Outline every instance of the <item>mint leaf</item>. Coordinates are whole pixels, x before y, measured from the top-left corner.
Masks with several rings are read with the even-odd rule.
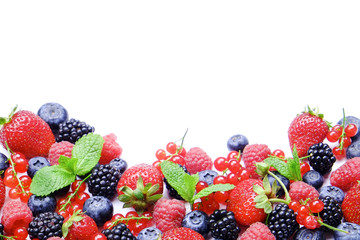
[[[289,170],[292,176],[292,178],[290,179],[289,177],[289,180],[298,180],[301,181],[302,179],[300,166],[300,162],[297,150],[295,145],[294,144],[293,153],[292,151],[293,159],[289,158],[287,162],[288,164]]]
[[[72,158],[77,158],[78,160],[75,169],[75,173],[80,176],[88,173],[98,162],[101,156],[102,147],[104,142],[103,137],[97,134],[90,133],[77,140],[73,148],[72,153]]]
[[[190,175],[186,173],[185,172],[184,177],[185,189],[187,189],[186,194],[186,199],[192,199],[195,193],[197,183],[199,182],[199,176],[198,174]]]
[[[60,156],[58,160],[59,162],[59,166],[60,166],[65,169],[69,171],[74,173],[75,175],[75,171],[77,163],[78,160],[75,158],[71,158],[61,155]]]
[[[31,193],[37,196],[46,196],[54,192],[71,184],[76,179],[76,175],[72,172],[65,169],[59,165],[50,166],[44,167],[38,170],[34,176],[31,183],[30,188]]]
[[[193,202],[197,199],[207,196],[212,193],[214,192],[221,191],[227,191],[231,190],[235,188],[235,185],[231,184],[214,184],[205,188],[198,193],[194,196],[192,198],[192,202]]]
[[[279,173],[289,179],[290,177],[291,179],[291,173],[289,169],[289,166],[285,162],[281,160],[276,157],[269,157],[265,159],[264,162],[270,165],[276,169]]]

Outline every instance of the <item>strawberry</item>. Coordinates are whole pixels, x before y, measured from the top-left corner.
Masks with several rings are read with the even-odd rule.
[[[347,193],[341,205],[344,217],[344,219],[348,222],[357,223],[355,224],[360,224],[360,200],[359,202],[360,196],[360,182],[357,182],[357,183],[353,185]]]
[[[184,201],[181,201],[176,199],[172,199],[160,198],[156,203],[154,207],[153,214],[153,219],[155,223],[157,228],[161,231],[164,232],[174,228],[181,227],[181,225],[182,221],[186,214],[186,210]]]
[[[344,191],[348,191],[351,187],[352,185],[356,183],[357,180],[360,180],[360,157],[356,157],[346,161],[344,164],[330,174],[330,184],[343,190]]]
[[[161,240],[201,240],[205,240],[203,236],[199,233],[189,228],[184,227],[180,227],[178,228],[174,228],[163,233],[162,237],[161,235]]]
[[[80,209],[72,214],[64,223],[62,228],[64,237],[65,237],[65,240],[86,240],[91,239],[92,236],[97,233],[99,229],[98,228],[95,222],[92,218],[87,215],[82,213]]]
[[[260,208],[256,208],[255,205],[254,199],[258,194],[253,191],[253,185],[258,185],[262,187],[262,180],[258,179],[246,179],[239,183],[231,192],[229,197],[227,206],[227,210],[233,212],[236,220],[239,225],[248,226],[256,222],[260,222],[265,220],[266,216],[264,209]]]
[[[3,206],[5,202],[6,196],[6,190],[3,179],[0,176],[0,211]]]
[[[20,152],[24,154],[28,159],[36,156],[40,156],[47,157],[51,145],[55,142],[55,138],[48,124],[41,118],[37,115],[29,111],[23,110],[16,112],[16,106],[8,118],[0,118],[0,124],[2,127],[0,130],[0,141],[2,145],[6,148],[6,142],[10,150],[14,152]]]
[[[288,137],[290,145],[291,151],[295,145],[298,152],[299,157],[303,157],[307,155],[307,152],[310,146],[324,141],[329,130],[328,123],[323,119],[323,115],[316,113],[308,106],[308,111],[306,111],[301,114],[296,116],[291,123],[288,130]]]

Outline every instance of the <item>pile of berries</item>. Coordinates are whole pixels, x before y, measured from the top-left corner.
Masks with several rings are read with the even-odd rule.
[[[27,111],[13,111],[8,118],[1,118],[0,140],[4,154],[0,153],[0,205],[1,211],[0,238],[17,240],[34,239],[98,240],[115,239],[149,240],[154,239],[214,239],[324,239],[324,231],[338,239],[360,239],[360,170],[360,151],[350,150],[352,145],[358,144],[358,128],[360,120],[351,116],[342,118],[337,125],[330,127],[321,114],[309,108],[290,123],[288,135],[292,156],[287,158],[281,149],[272,150],[265,144],[250,144],[247,138],[240,134],[232,135],[225,143],[228,149],[226,153],[213,159],[200,147],[184,148],[185,135],[178,141],[171,141],[162,149],[157,149],[153,163],[141,163],[130,166],[121,158],[122,150],[114,133],[102,136],[95,133],[95,128],[82,121],[73,119],[63,106],[57,103],[47,103],[40,107],[37,114]],[[330,180],[331,186],[322,186],[326,179]],[[44,172],[48,174],[45,181],[40,177]],[[340,167],[337,162],[348,157]]]

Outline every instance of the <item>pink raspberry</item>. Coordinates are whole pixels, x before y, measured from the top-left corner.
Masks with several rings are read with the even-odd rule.
[[[153,213],[153,217],[154,223],[155,223],[157,228],[163,232],[165,232],[169,230],[174,228],[181,227],[181,225],[182,221],[186,214],[186,210],[184,201],[181,201],[176,199],[172,199],[160,198],[156,203],[154,207]]]
[[[360,157],[356,157],[346,161],[345,163],[336,170],[331,173],[330,180],[331,185],[334,186],[338,187],[344,191],[348,191],[350,189],[353,184],[357,182],[357,180],[360,180]]]
[[[1,221],[4,227],[4,231],[9,235],[12,235],[14,230],[17,228],[22,227],[28,228],[29,225],[32,220],[33,214],[32,216],[32,212],[28,206],[28,205],[20,201],[15,200],[11,200],[11,201],[6,202],[2,210],[2,216]]]
[[[251,175],[252,178],[260,178],[260,175],[259,175],[255,172],[256,168],[255,164],[258,162],[261,162],[268,157],[271,153],[271,151],[267,145],[263,144],[253,144],[249,145],[246,145],[244,149],[241,157],[244,162],[245,166],[249,171]]]
[[[118,143],[116,142],[117,138],[115,134],[112,133],[104,136],[103,135],[104,142],[101,154],[101,157],[99,161],[100,164],[109,164],[110,161],[121,156],[122,152],[122,149]]]
[[[49,151],[48,158],[49,161],[51,165],[55,165],[59,164],[58,160],[61,154],[62,155],[71,158],[72,154],[72,152],[71,154],[74,145],[73,143],[66,141],[60,141],[62,142],[57,142],[52,145]]]
[[[187,152],[184,161],[185,159],[185,166],[191,175],[201,171],[206,170],[211,170],[213,165],[213,163],[211,159],[205,151],[198,147],[193,147]]]
[[[265,224],[260,222],[256,222],[256,223],[251,224],[246,230],[240,237],[239,240],[252,240],[256,239],[269,240],[276,240],[276,238],[271,232],[269,228]]]
[[[296,181],[292,183],[291,182],[290,187],[289,194],[292,201],[306,200],[308,198],[313,199],[317,199],[319,196],[319,192],[312,186],[302,181]]]

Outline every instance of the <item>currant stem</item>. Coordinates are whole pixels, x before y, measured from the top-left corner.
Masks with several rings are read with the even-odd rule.
[[[341,140],[339,145],[339,149],[342,150],[343,148],[344,143],[345,129],[345,120],[346,122],[345,111],[343,107],[343,121],[341,125],[342,129]]]
[[[270,171],[268,171],[268,175],[269,174],[273,177],[274,177],[277,182],[279,182],[285,193],[285,200],[283,200],[284,203],[289,204],[291,200],[290,196],[287,190],[287,189],[283,183],[275,174]]]
[[[183,143],[186,135],[188,131],[188,128],[187,128],[184,135],[181,139],[181,142],[179,150],[178,148],[175,154],[179,154],[178,153],[183,147]]]
[[[5,142],[6,146],[9,156],[8,160],[10,161],[10,166],[11,164],[12,171],[18,182],[19,183],[18,186],[20,186],[21,189],[24,194],[28,195],[25,190],[20,180],[20,178],[19,178],[15,169],[14,163],[11,158],[11,150],[8,145],[7,142]]]
[[[116,226],[122,221],[126,221],[127,222],[131,220],[135,220],[148,219],[148,220],[152,219],[152,217],[148,217],[142,216],[137,217],[131,216],[133,217],[126,217],[117,219],[114,221],[112,223],[108,229],[111,229]]]
[[[321,225],[326,227],[334,231],[339,231],[347,234],[350,233],[344,230],[340,229],[339,229],[325,223],[318,219],[317,218],[317,222]]]

